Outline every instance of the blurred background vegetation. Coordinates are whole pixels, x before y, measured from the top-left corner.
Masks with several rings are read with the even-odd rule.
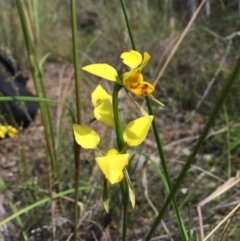
[[[240,34],[240,4],[238,0],[211,0],[200,12],[157,85],[154,96],[165,104],[164,108],[154,105],[160,133],[166,148],[171,176],[173,182],[185,159],[201,130],[239,54]],[[201,170],[193,168],[177,196],[178,203],[182,208],[183,216],[193,230],[193,240],[198,240],[198,222],[194,218],[196,214],[196,205],[230,177],[236,176],[240,167],[239,154],[240,133],[239,126],[240,80],[238,78],[212,130],[212,134],[205,143],[196,163]],[[144,73],[148,82],[154,82],[160,70],[197,7],[199,1],[164,0],[127,0],[126,4],[137,48],[141,52],[147,51],[152,57]],[[98,62],[109,63],[121,71],[120,53],[132,49],[119,1],[86,0],[77,2],[77,11],[79,50],[81,65]],[[64,67],[73,65],[69,0],[58,0],[52,1],[40,0],[36,10],[39,23],[38,35],[40,40],[38,52],[40,56],[51,53],[44,65],[46,86],[50,86],[48,91],[54,92],[60,83],[56,81]],[[29,132],[25,132],[13,149],[8,149],[15,154],[17,169],[12,178],[6,180],[12,201],[20,207],[29,205],[43,196],[47,178],[47,166],[44,153],[44,140],[35,139],[38,144],[28,143]],[[0,53],[12,59],[20,69],[29,69],[28,59],[17,9],[13,1],[0,0]],[[155,214],[142,192],[141,187],[145,187],[144,170],[148,168],[149,195],[153,201],[156,196],[165,199],[166,193],[161,183],[154,185],[159,178],[154,171],[154,166],[145,166],[137,173],[133,171],[134,186],[137,194],[136,216],[131,215],[129,240],[135,240],[144,236],[148,223],[152,221]],[[100,204],[95,203],[101,195],[101,190],[82,191],[80,197],[85,206],[85,216],[82,229],[84,240],[95,240],[89,230],[96,233],[97,240],[101,239],[102,235],[94,221],[105,227],[110,226],[110,235],[113,240],[117,240],[120,211],[119,207],[113,205],[119,201],[112,196],[112,208],[110,214],[106,215]],[[64,112],[61,119],[58,154],[61,164],[62,182],[60,186],[64,189],[72,187],[73,161],[71,128],[67,113]],[[41,240],[51,240],[49,233],[54,232],[51,225],[54,215],[58,217],[63,215],[51,213],[49,205],[45,205],[24,215],[24,229],[33,240],[37,240],[37,231],[31,231],[40,228]],[[208,208],[204,217],[209,228],[231,210],[232,206],[216,209],[221,205],[237,201],[239,190],[235,187],[226,195],[216,200]],[[101,179],[94,166],[93,155],[84,155],[81,172],[81,185],[100,186]],[[86,123],[92,118],[91,113],[90,94],[96,83],[97,79],[82,72],[84,117]],[[62,230],[57,232],[57,240],[66,240],[71,229],[67,226],[71,219],[71,202],[67,202],[65,209],[67,210],[58,227]],[[180,240],[173,214],[169,212],[165,220],[176,241]],[[227,240],[239,240],[239,217],[232,225]],[[154,153],[151,135],[143,148],[145,153]],[[71,87],[66,98],[68,104],[74,108],[73,87]],[[122,107],[124,115],[130,119],[133,114],[130,109]],[[42,128],[38,122],[32,131],[33,136]],[[52,120],[56,122],[56,109],[52,107]],[[5,150],[10,140],[0,143]],[[110,144],[106,133],[105,145]],[[161,203],[153,203],[157,208],[161,207]],[[139,157],[139,153],[134,153],[136,161]],[[188,139],[178,144],[176,140]],[[15,182],[20,175],[21,183]],[[147,159],[156,159],[154,154]],[[159,229],[159,236],[165,232]],[[0,151],[4,157],[7,152]],[[50,98],[57,98],[50,93]],[[102,127],[97,126],[104,134]],[[229,172],[229,162],[232,166]],[[146,225],[146,229],[139,228]],[[212,174],[206,174],[205,170]]]

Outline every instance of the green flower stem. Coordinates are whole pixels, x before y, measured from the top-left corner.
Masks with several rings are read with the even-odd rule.
[[[132,32],[132,31],[129,20],[126,10],[125,5],[123,1],[124,0],[120,0],[122,9],[123,11],[124,16],[127,27],[129,34],[130,39],[132,46],[133,50],[136,50],[136,47]]]
[[[76,6],[76,2],[75,0],[71,0],[70,2],[71,10],[71,17],[72,33],[73,55],[74,59],[75,79],[76,102],[77,110],[77,120],[78,124],[81,124],[81,98],[80,79],[79,66],[78,51],[77,30]],[[80,160],[81,146],[77,145],[75,140],[75,181],[74,210],[74,241],[78,241],[78,220],[79,218],[78,213],[78,208],[79,188],[78,190],[79,184],[80,164]]]
[[[145,241],[150,241],[151,238],[154,232],[158,226],[162,218],[166,211],[174,196],[183,181],[186,174],[194,160],[200,149],[212,125],[215,120],[217,115],[225,100],[234,82],[238,77],[239,80],[240,64],[240,58],[239,58],[224,88],[223,88],[214,108],[207,122],[199,139],[192,152],[189,156],[186,163],[177,179],[175,184],[170,192],[158,216],[154,222],[147,236],[146,237]]]
[[[113,110],[115,125],[116,131],[116,135],[118,147],[119,151],[123,149],[125,145],[123,138],[123,128],[121,119],[119,115],[118,106],[118,92],[122,89],[122,85],[118,84],[119,83],[114,83],[112,99],[113,101]]]
[[[170,191],[172,186],[171,183],[166,162],[161,143],[156,124],[155,119],[153,119],[152,124],[153,129],[155,138],[157,145],[159,154],[163,168],[163,169],[167,183],[167,189],[169,193]],[[180,226],[181,233],[183,240],[188,240],[188,237],[187,232],[179,212],[177,204],[174,198],[173,200],[173,204],[174,210],[176,214],[178,222],[179,228]],[[125,19],[126,24],[128,29],[129,34],[133,50],[136,50],[136,47],[132,32],[132,31],[128,18],[124,2],[122,1],[124,0],[120,0]],[[146,97],[146,99],[148,110],[150,115],[154,115],[149,98],[150,97]]]
[[[169,194],[170,190],[171,192],[172,186],[165,157],[163,150],[156,123],[155,118],[154,118],[152,122],[152,125],[156,143],[161,162],[163,168],[164,176],[165,174],[166,187]],[[182,238],[184,240],[188,240],[189,238],[185,227],[182,219],[179,212],[178,206],[174,197],[173,196],[172,202],[175,213],[177,217],[179,228],[180,226]],[[150,115],[154,115],[149,97],[146,97],[146,101],[148,109]]]
[[[113,109],[114,117],[116,132],[116,136],[117,140],[118,148],[119,151],[123,149],[125,145],[123,138],[123,128],[121,119],[119,115],[118,106],[118,93],[122,87],[122,86],[117,83],[114,83],[113,93],[112,97],[113,101]],[[127,233],[127,212],[129,196],[129,192],[127,182],[125,178],[122,178],[124,179],[120,182],[120,186],[122,194],[123,209],[122,232],[122,241],[126,241]]]
[[[129,192],[127,182],[125,178],[125,176],[122,181],[121,180],[120,184],[122,195],[123,206],[122,223],[122,241],[126,241],[127,239],[127,225],[128,221],[127,216],[128,203],[129,199]]]

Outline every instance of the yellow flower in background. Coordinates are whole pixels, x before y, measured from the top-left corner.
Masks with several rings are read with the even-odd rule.
[[[6,126],[0,125],[0,138],[4,139],[6,135],[8,130]]]
[[[18,131],[17,130],[17,129],[9,125],[9,126],[0,125],[0,138],[4,139],[7,135],[8,136],[11,138],[14,138]]]
[[[7,126],[7,133],[10,138],[14,138],[18,131],[17,130],[17,129],[11,126]]]
[[[94,117],[99,121],[103,123],[108,126],[112,127],[115,126],[113,111],[112,100],[112,96],[107,93],[102,87],[101,85],[98,85],[94,91],[92,93],[92,102],[94,106]]]
[[[100,137],[99,136],[94,130],[87,126],[77,125],[79,124],[73,124],[73,129],[76,142],[81,146],[86,149],[96,149],[100,141]]]
[[[104,63],[100,63],[88,65],[82,68],[84,70],[92,74],[105,79],[112,81],[116,81],[124,86],[128,90],[132,92],[139,97],[150,95],[154,90],[154,86],[144,80],[143,76],[141,72],[148,62],[150,58],[149,54],[145,52],[143,58],[139,52],[132,50],[128,51],[130,52],[125,52],[121,54],[121,58],[123,59],[123,63],[130,67],[132,69],[122,75],[122,80],[118,79],[118,74],[115,68],[110,65]]]
[[[123,170],[128,164],[129,153],[124,154],[120,154],[116,149],[110,149],[105,156],[97,157],[95,159],[100,169],[103,173],[110,184],[115,184],[121,181],[123,177]]]

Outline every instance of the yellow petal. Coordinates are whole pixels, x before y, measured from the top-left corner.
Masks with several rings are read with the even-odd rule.
[[[17,129],[11,126],[8,126],[7,129],[7,133],[10,138],[13,138],[16,134],[18,132]]]
[[[149,61],[150,59],[150,55],[146,52],[144,52],[144,55],[143,60],[141,64],[138,69],[141,71],[146,65]]]
[[[92,93],[91,95],[92,99],[92,102],[95,107],[103,100],[110,100],[110,101],[112,100],[112,96],[107,93],[102,87],[101,85],[98,85]]]
[[[112,96],[111,96],[103,89],[101,85],[98,85],[94,91],[92,93],[92,102],[95,108],[94,109],[94,115],[97,120],[103,123],[108,126],[112,126],[111,127],[115,126],[114,119],[112,103]]]
[[[128,51],[130,52],[126,52],[122,53],[120,57],[123,59],[123,63],[128,66],[132,69],[134,69],[138,67],[142,62],[142,56],[139,52],[132,50]]]
[[[4,139],[5,138],[5,134],[0,128],[0,138]]]
[[[114,184],[119,182],[122,180],[123,176],[123,171],[124,167],[128,165],[128,162],[129,154],[119,154],[116,149],[111,149],[107,152],[106,156],[98,157],[95,158],[96,161],[100,169],[103,173],[110,184]]]
[[[139,82],[139,84],[134,86],[135,85],[131,84],[130,86],[128,85],[126,85],[126,89],[127,89],[132,92],[137,96],[140,97],[144,97],[150,95],[154,90],[155,89],[153,85],[152,86],[149,82],[141,81],[143,82]],[[135,83],[132,81],[131,81],[131,83]],[[126,83],[128,82],[127,80]]]
[[[99,143],[100,142],[100,138],[99,136],[94,130],[87,126],[77,125],[79,124],[73,124],[73,129],[76,142],[81,146],[86,149],[95,149]]]
[[[113,107],[111,101],[106,99],[101,101],[100,101],[98,105],[94,108],[94,115],[97,120],[103,123],[108,126],[112,127],[115,126],[113,111]]]
[[[112,81],[116,81],[116,80],[118,76],[116,69],[111,66],[107,64],[101,63],[97,64],[93,64],[83,67],[82,69],[90,73],[99,77],[101,77],[108,80]]]
[[[143,142],[147,135],[152,121],[154,117],[152,114],[151,116],[147,116],[141,117],[129,123],[126,127],[123,134],[123,138],[126,143],[130,146],[135,146],[139,145]]]

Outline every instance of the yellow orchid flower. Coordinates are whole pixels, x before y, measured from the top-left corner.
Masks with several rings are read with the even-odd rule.
[[[142,56],[139,52],[132,50],[128,51],[130,52],[126,52],[122,53],[120,57],[123,59],[123,63],[129,67],[131,68],[131,70],[123,74],[123,84],[127,90],[133,92],[136,96],[141,97],[149,95],[155,90],[154,86],[149,83],[145,81],[144,82],[143,76],[141,72],[148,62],[150,58],[150,55],[146,52],[144,52],[144,55],[142,60]]]
[[[124,154],[120,154],[116,149],[110,149],[105,156],[97,157],[95,159],[100,169],[103,173],[110,184],[115,184],[121,181],[123,177],[123,171],[124,167],[128,165],[128,161],[129,155],[128,153]]]
[[[136,146],[141,144],[145,139],[148,133],[152,121],[154,117],[152,114],[151,116],[147,116],[141,117],[130,122],[126,127],[123,133],[123,138],[125,142],[126,142],[128,146]]]
[[[112,96],[107,93],[102,87],[101,85],[98,85],[94,91],[92,93],[92,102],[94,106],[94,115],[97,120],[103,123],[108,126],[112,127],[115,126],[113,111],[112,100]]]
[[[105,79],[112,81],[116,81],[121,84],[129,91],[133,92],[136,96],[141,97],[149,95],[154,91],[154,86],[144,80],[141,72],[148,62],[151,56],[146,52],[144,54],[142,60],[142,55],[138,52],[133,50],[129,50],[131,51],[122,53],[120,57],[123,59],[123,63],[130,67],[131,70],[123,74],[121,80],[118,78],[118,74],[115,68],[110,65],[102,63],[93,64],[83,67],[82,69],[92,74]]]

